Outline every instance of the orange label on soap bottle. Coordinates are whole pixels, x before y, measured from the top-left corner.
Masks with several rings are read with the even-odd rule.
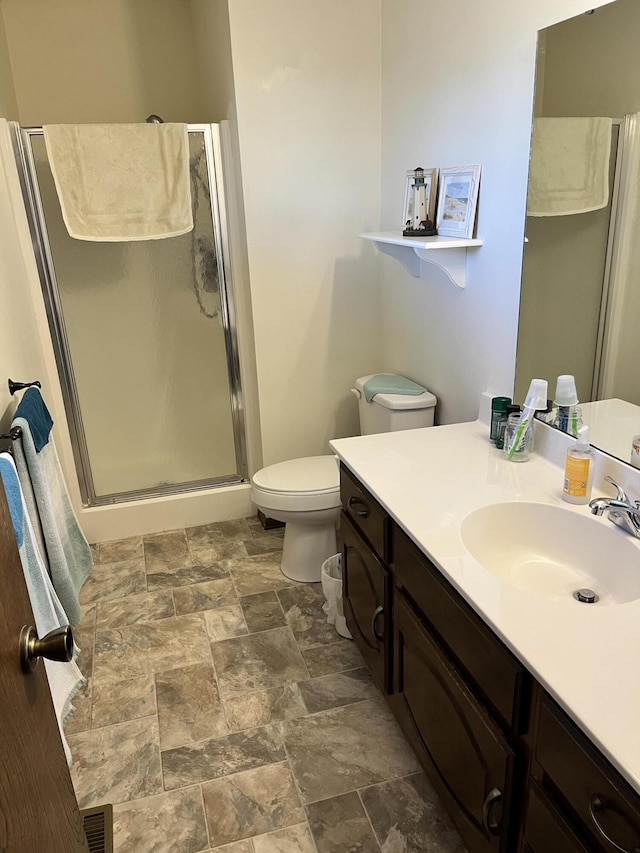
[[[566,460],[564,484],[563,490],[565,494],[577,497],[585,497],[587,494],[587,490],[589,475],[589,467],[591,463],[590,459],[581,459],[569,456]]]

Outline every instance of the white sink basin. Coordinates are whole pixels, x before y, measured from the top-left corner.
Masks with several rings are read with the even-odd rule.
[[[583,515],[554,505],[528,502],[509,502],[485,506],[472,512],[462,521],[461,530],[463,544],[475,560],[488,570],[506,582],[527,591],[553,599],[563,599],[577,606],[588,607],[594,605],[581,604],[572,597],[575,591],[586,588],[595,592],[598,599],[594,606],[627,603],[640,598],[640,549],[636,540],[609,522],[603,524],[590,515],[586,506]]]

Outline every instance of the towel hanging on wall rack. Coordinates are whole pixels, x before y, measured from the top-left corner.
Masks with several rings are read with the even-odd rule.
[[[9,393],[13,396],[18,391],[34,386],[40,389],[42,385],[38,379],[31,382],[19,382],[8,378],[8,385]],[[15,426],[10,429],[9,433],[4,434],[0,434],[0,440],[10,440],[14,441],[18,439],[22,436],[22,431],[21,427]]]
[[[10,440],[14,441],[22,437],[22,431],[21,427],[15,426],[10,429],[9,433],[4,434],[0,434],[0,440]]]
[[[21,437],[13,441],[13,449],[20,482],[38,545],[47,562],[53,585],[70,622],[74,626],[80,622],[81,616],[79,593],[93,566],[91,550],[75,516],[52,438],[50,434],[53,423],[39,389],[32,387],[27,389],[17,409],[12,426],[21,427]]]

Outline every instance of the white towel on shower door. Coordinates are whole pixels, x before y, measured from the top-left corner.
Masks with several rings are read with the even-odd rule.
[[[43,127],[44,138],[65,224],[71,237],[92,241],[132,241],[165,238],[183,234],[193,229],[189,168],[188,132],[186,124],[166,123],[158,124],[133,124],[48,125]]]
[[[534,119],[527,210],[528,216],[554,216],[584,213],[605,207],[609,201],[609,167],[612,120],[606,117],[585,117],[563,118],[546,117]]]

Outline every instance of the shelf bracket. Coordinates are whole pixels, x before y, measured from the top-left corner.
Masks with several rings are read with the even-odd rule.
[[[420,259],[414,251],[407,251],[407,247],[390,243],[376,242],[378,250],[396,259],[413,277],[420,278]]]
[[[404,239],[401,232],[377,232],[360,234],[361,238],[375,243],[378,250],[398,260],[408,273],[416,278],[420,278],[422,261],[441,270],[455,287],[462,289],[466,287],[466,264],[468,247],[478,247],[482,245],[482,240],[478,239],[449,238],[444,236],[429,237],[421,240]]]
[[[457,288],[464,289],[466,285],[466,264],[467,248],[451,248],[446,251],[446,263],[444,257],[439,262],[436,252],[422,249],[416,247],[414,250],[416,256],[420,259],[440,269]]]

